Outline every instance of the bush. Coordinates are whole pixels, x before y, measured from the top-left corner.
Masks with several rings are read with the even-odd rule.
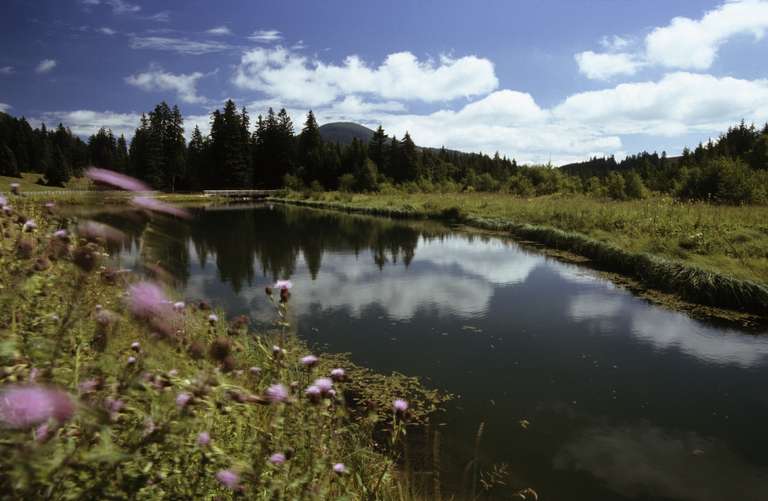
[[[606,185],[607,193],[610,198],[616,200],[624,200],[627,198],[625,178],[617,172],[612,172],[607,176]]]
[[[342,175],[339,179],[339,191],[344,192],[351,192],[355,190],[356,181],[354,175],[349,173]]]

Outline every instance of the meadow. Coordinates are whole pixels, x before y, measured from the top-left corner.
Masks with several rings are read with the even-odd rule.
[[[290,302],[292,285],[286,280],[265,288],[264,300],[274,305],[274,325],[255,332],[244,317],[230,319],[203,298],[178,298],[161,268],[146,262],[140,270],[119,269],[110,259],[107,247],[122,243],[124,237],[116,229],[57,215],[57,205],[15,195],[2,200],[0,258],[0,360],[2,364],[0,410],[0,491],[16,499],[162,498],[345,499],[417,499],[416,485],[400,470],[405,432],[423,425],[445,397],[422,387],[417,380],[399,375],[382,376],[350,363],[344,357],[313,354],[292,332]],[[129,216],[155,219],[184,214],[161,204]]]

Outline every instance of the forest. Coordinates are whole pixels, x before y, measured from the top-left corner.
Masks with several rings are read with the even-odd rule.
[[[84,141],[60,123],[55,129],[33,128],[26,119],[0,114],[0,175],[17,176],[22,172],[40,172],[42,184],[61,187],[71,176],[79,176],[88,164],[136,176],[156,189],[170,192],[241,188],[289,188],[295,191],[319,192],[329,190],[364,192],[397,189],[409,192],[499,192],[524,197],[576,193],[614,200],[642,199],[652,193],[668,194],[683,200],[695,200],[726,204],[768,204],[768,123],[762,129],[741,122],[715,139],[683,151],[680,157],[644,152],[617,161],[612,155],[557,168],[547,165],[518,165],[516,161],[503,156],[419,147],[407,132],[402,138],[387,135],[380,125],[367,144],[355,138],[348,144],[324,141],[314,114],[310,110],[299,132],[285,109],[276,112],[271,108],[253,122],[246,108],[239,108],[231,99],[210,115],[210,133],[204,136],[196,125],[187,144],[183,117],[178,107],[162,102],[143,115],[131,140],[103,128]]]

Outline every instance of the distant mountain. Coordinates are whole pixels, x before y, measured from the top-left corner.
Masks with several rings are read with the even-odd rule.
[[[356,123],[348,122],[334,122],[323,125],[319,127],[320,134],[324,141],[346,145],[350,144],[355,138],[366,144],[369,142],[375,131]]]

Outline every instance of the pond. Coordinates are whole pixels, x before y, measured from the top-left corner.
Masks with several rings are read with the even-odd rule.
[[[768,392],[762,385],[768,378],[768,338],[731,328],[712,325],[646,302],[585,268],[559,262],[502,238],[474,236],[434,223],[412,223],[292,207],[263,205],[248,208],[226,207],[197,210],[190,224],[167,223],[143,228],[143,249],[126,249],[119,258],[128,266],[139,252],[148,252],[177,277],[185,297],[209,299],[232,315],[246,314],[256,321],[269,321],[264,286],[279,278],[290,278],[294,285],[291,305],[299,335],[319,350],[350,353],[355,362],[381,372],[395,371],[423,378],[427,384],[458,396],[436,420],[441,434],[443,477],[448,488],[460,489],[463,468],[473,456],[478,427],[484,422],[478,457],[482,469],[505,468],[513,478],[511,485],[534,487],[542,499],[573,500],[669,499],[691,500],[768,499],[768,434],[762,427],[768,420]],[[509,498],[512,490],[495,489],[492,497]]]

